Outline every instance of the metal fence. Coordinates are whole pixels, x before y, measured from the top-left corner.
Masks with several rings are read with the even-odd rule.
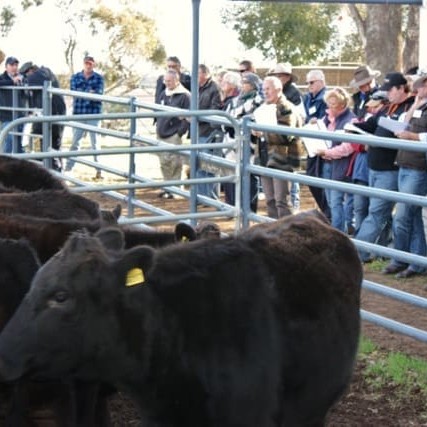
[[[44,103],[41,116],[28,116],[16,119],[5,127],[0,134],[0,144],[8,133],[25,123],[43,122],[43,143],[41,152],[18,155],[25,158],[42,159],[48,167],[53,157],[72,157],[79,163],[106,171],[128,181],[124,184],[91,185],[67,174],[60,174],[63,178],[73,183],[72,192],[100,192],[127,204],[128,215],[119,222],[144,225],[185,220],[193,223],[201,219],[232,218],[235,222],[235,232],[248,227],[252,223],[274,221],[270,218],[250,212],[250,175],[268,176],[317,187],[340,190],[345,192],[427,207],[427,197],[378,189],[347,183],[312,177],[299,173],[286,172],[254,165],[250,161],[250,134],[252,130],[268,131],[286,135],[306,136],[334,141],[357,142],[368,145],[427,152],[425,143],[361,135],[311,131],[280,126],[269,126],[257,124],[247,118],[241,122],[222,112],[216,111],[190,111],[178,110],[131,98],[94,95],[52,88],[48,85],[32,89],[43,90]],[[147,132],[137,133],[137,120],[176,115],[193,120],[205,120],[216,126],[230,126],[234,128],[236,139],[231,143],[219,143],[199,144],[193,139],[190,144],[180,146],[172,145],[159,141]],[[190,179],[173,181],[154,180],[136,173],[136,164],[140,155],[165,152],[176,152],[190,160],[190,164],[197,166],[201,160],[221,169],[222,173],[212,178],[194,178],[197,172],[192,169]],[[51,123],[60,123],[73,128],[77,127],[128,142],[127,147],[67,152],[50,152]],[[50,98],[54,93],[66,96],[101,100],[104,105],[111,104],[120,105],[127,111],[119,113],[107,113],[96,115],[50,116]],[[178,214],[163,210],[139,200],[135,195],[135,190],[141,188],[162,188],[189,200],[188,212]],[[231,206],[221,201],[198,195],[195,186],[199,183],[219,183],[234,182],[236,206]],[[427,332],[363,310],[361,314],[363,319],[394,331],[427,342]],[[413,262],[427,268],[427,258],[385,247],[352,239],[355,246],[384,257],[390,257],[408,263]],[[422,309],[427,309],[427,299],[416,296],[365,280],[363,284],[364,289],[413,305]],[[96,153],[98,157],[124,155],[128,157],[127,168],[114,167],[88,160]],[[80,122],[90,119],[108,120],[112,122],[124,120],[128,123],[127,130],[108,129],[88,125]],[[215,154],[207,154],[208,150],[234,149],[238,160],[233,162]],[[134,215],[135,206],[154,215],[141,217]],[[198,212],[199,205],[215,208],[208,212]],[[183,184],[190,186],[190,190],[182,189]]]

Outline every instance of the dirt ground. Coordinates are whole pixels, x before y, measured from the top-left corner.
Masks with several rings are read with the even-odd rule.
[[[364,369],[369,362],[365,360],[359,360],[356,365],[352,381],[348,391],[331,411],[328,421],[328,427],[349,426],[427,426],[427,405],[425,397],[419,392],[402,399],[398,388],[392,385],[385,386],[379,391],[373,387],[363,373]],[[363,290],[362,297],[362,308],[427,331],[427,315],[425,311]],[[371,339],[379,346],[380,352],[395,351],[427,359],[427,344],[415,340],[370,324],[363,321],[362,328],[362,335]],[[420,276],[404,280],[399,280],[392,277],[386,277],[378,271],[373,270],[372,266],[366,265],[365,270],[365,278],[374,282],[385,284],[397,289],[415,294],[427,298],[427,276]],[[118,395],[110,401],[115,426],[130,426],[139,425],[137,413],[130,402],[123,395]],[[158,190],[151,190],[145,189],[138,192],[141,199],[154,205],[176,213],[188,211],[188,201],[181,199],[164,200],[157,197]],[[314,203],[307,188],[302,186],[302,210],[314,208]],[[220,219],[216,221],[224,232],[233,232],[234,226],[233,221]],[[114,206],[109,198],[96,196],[101,204],[106,207]],[[265,211],[264,201],[259,201],[259,211]],[[135,215],[148,215],[147,213],[135,211]],[[162,225],[160,228],[171,228]]]

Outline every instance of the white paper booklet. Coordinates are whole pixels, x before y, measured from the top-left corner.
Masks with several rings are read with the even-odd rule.
[[[323,139],[313,138],[306,136],[301,137],[302,141],[307,152],[308,157],[313,157],[317,155],[318,150],[325,150],[331,147],[331,142]],[[326,127],[323,122],[324,121],[319,120],[315,123],[309,123],[303,126],[303,130],[304,129],[315,131],[327,131]]]
[[[277,113],[277,108],[276,104],[263,104],[256,108],[253,113],[256,124],[271,125],[277,125],[277,118],[276,111]]]
[[[349,122],[344,125],[344,131],[351,133],[360,134],[369,134],[369,133],[356,126],[352,123]]]
[[[408,126],[408,123],[395,120],[391,119],[387,117],[381,116],[379,119],[378,125],[394,133],[396,132],[400,132],[406,130]]]

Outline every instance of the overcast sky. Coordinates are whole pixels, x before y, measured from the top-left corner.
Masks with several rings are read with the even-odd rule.
[[[7,55],[17,56],[21,63],[31,60],[36,63],[50,66],[57,72],[67,71],[63,54],[64,46],[61,39],[64,29],[61,12],[53,6],[55,0],[44,0],[44,4],[19,16],[18,21],[7,39],[2,39],[0,45]],[[247,52],[238,41],[235,33],[224,26],[221,22],[220,12],[222,8],[233,4],[228,0],[200,0],[200,51],[199,62],[212,66],[233,67],[240,59],[251,59],[258,64],[262,59],[261,54],[254,52]],[[185,67],[191,68],[192,50],[192,38],[193,4],[192,0],[140,0],[140,7],[142,11],[156,20],[158,26],[161,39],[166,48],[167,55],[177,55]],[[76,53],[76,58],[80,57],[85,49],[96,57],[102,54],[98,51],[100,44],[96,38],[88,37],[83,27],[79,32],[79,49]],[[111,6],[117,6],[117,0],[102,0],[102,4],[107,4],[111,1]]]

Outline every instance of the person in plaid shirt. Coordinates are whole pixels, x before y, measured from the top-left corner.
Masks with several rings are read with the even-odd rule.
[[[95,94],[103,94],[104,90],[104,79],[102,75],[94,71],[95,61],[92,56],[86,56],[83,61],[84,65],[83,70],[72,75],[70,82],[70,89],[74,91],[78,91]],[[98,114],[102,112],[102,105],[101,101],[84,98],[74,98],[73,107],[73,114],[77,115],[82,114]],[[73,137],[70,152],[79,149],[80,141],[84,134],[85,130],[78,128],[74,128]],[[96,133],[89,132],[90,136],[91,146],[93,150],[98,150],[97,144]],[[67,162],[66,171],[71,171],[75,162],[70,157]],[[83,123],[98,127],[99,119],[85,121]],[[101,172],[98,168],[94,179],[102,179]],[[94,160],[97,161],[97,156],[94,156]]]

